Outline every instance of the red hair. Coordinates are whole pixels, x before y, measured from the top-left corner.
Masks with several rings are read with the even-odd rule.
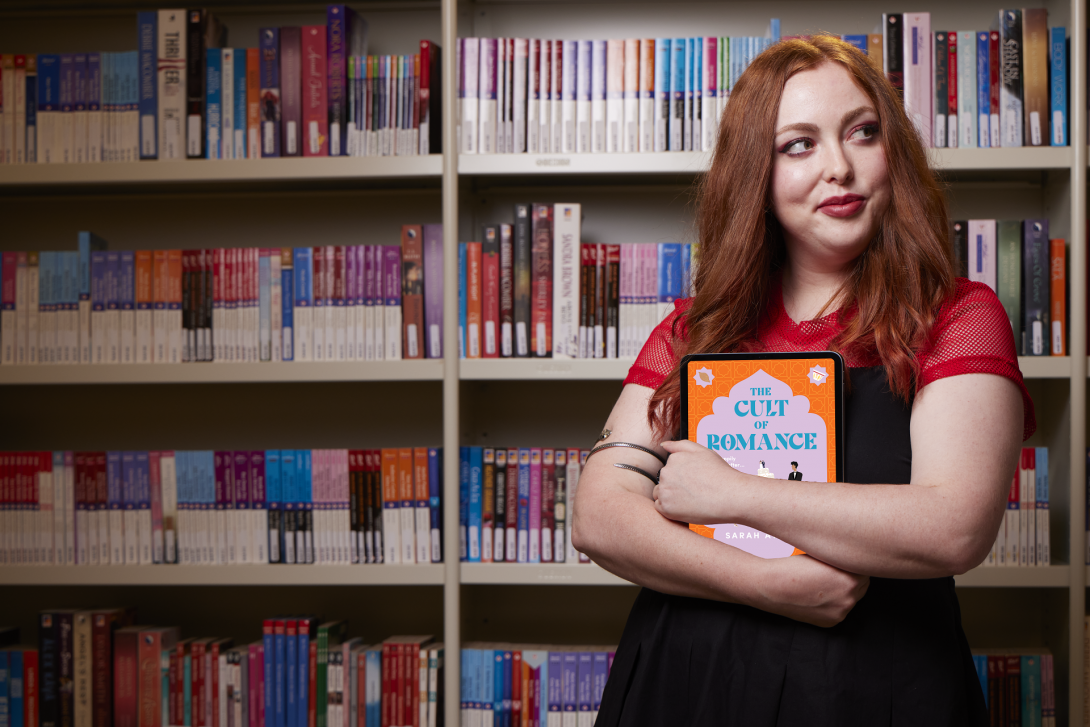
[[[938,306],[954,292],[954,272],[945,199],[937,177],[929,168],[926,152],[893,87],[857,48],[836,38],[820,35],[778,43],[757,56],[735,85],[721,122],[712,165],[700,184],[698,217],[700,260],[695,277],[693,303],[688,313],[675,319],[674,341],[678,360],[687,353],[763,350],[756,338],[761,319],[767,312],[773,281],[787,259],[782,231],[770,204],[775,127],[785,82],[795,74],[828,62],[841,64],[872,102],[879,118],[879,133],[887,165],[892,198],[873,240],[859,257],[839,293],[840,310],[853,312],[830,346],[837,351],[875,354],[885,367],[893,393],[909,402],[919,370],[915,352],[927,341]],[[680,381],[676,367],[650,398],[648,421],[659,435],[670,436],[680,424]]]

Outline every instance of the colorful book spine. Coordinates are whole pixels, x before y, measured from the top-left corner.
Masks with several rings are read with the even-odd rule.
[[[1068,146],[1068,121],[1067,82],[1068,68],[1066,28],[1061,26],[1049,28],[1049,51],[1051,130],[1051,146]]]
[[[1023,27],[1023,15],[1020,9],[999,10],[999,23],[1001,63],[1000,68],[1000,105],[1001,147],[1016,147],[1023,146],[1023,130],[1025,109],[1023,95],[1025,80],[1022,67],[1024,50]]]
[[[281,110],[280,71],[280,29],[275,27],[259,29],[260,73],[260,127],[261,131],[260,146],[262,157],[277,157],[281,155]]]

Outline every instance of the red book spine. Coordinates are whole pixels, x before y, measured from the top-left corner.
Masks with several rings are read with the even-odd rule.
[[[181,703],[180,695],[181,683],[180,677],[181,671],[181,666],[179,652],[182,647],[180,646],[170,651],[169,680],[169,698],[168,708],[170,723],[172,725],[181,725],[183,721],[182,712],[179,707]]]
[[[138,631],[125,629],[116,633],[114,637],[114,727],[138,727],[137,703],[138,684],[137,679],[138,647]]]
[[[302,27],[302,90],[303,112],[303,156],[328,156],[328,113],[326,59],[326,39],[327,29],[325,25]]]
[[[483,358],[495,358],[499,356],[498,336],[500,313],[500,262],[498,252],[494,249],[482,254],[482,307],[483,329]]]
[[[35,727],[39,722],[38,698],[39,694],[39,655],[37,650],[28,650],[23,652],[24,684],[24,711],[25,719],[23,724],[27,727]]]
[[[401,232],[403,335],[403,357],[409,359],[418,359],[424,357],[424,279],[422,225],[404,225]]]
[[[95,613],[92,620],[92,727],[113,727],[112,703],[110,697],[112,693],[112,671],[113,619],[102,613]],[[32,723],[27,722],[28,727],[32,727]]]
[[[138,679],[139,727],[161,727],[162,720],[161,659],[162,631],[150,630],[140,635],[138,646],[138,656],[139,660]]]
[[[1051,239],[1050,244],[1050,258],[1051,280],[1050,294],[1051,306],[1051,354],[1055,356],[1065,356],[1067,351],[1066,344],[1067,326],[1066,313],[1066,244],[1064,239]]]
[[[345,246],[334,246],[333,251],[333,268],[331,296],[331,303],[334,309],[338,310],[338,319],[334,332],[337,337],[336,341],[327,342],[327,348],[333,349],[335,360],[347,360],[346,340],[347,334],[345,327],[347,321],[345,308],[346,288],[346,269]],[[326,315],[332,316],[332,311]]]
[[[513,355],[512,344],[514,285],[512,225],[503,224],[499,226],[499,284],[498,288],[499,304],[498,302],[501,343],[500,349],[502,357],[509,357]]]
[[[430,88],[431,84],[430,73],[430,66],[435,50],[431,41],[420,40],[420,67],[418,88],[419,126],[421,135],[418,153],[432,153],[438,151],[430,148],[430,141],[428,137],[430,126]]]
[[[419,645],[414,643],[403,644],[405,667],[405,714],[402,723],[414,727],[421,727],[419,719]]]
[[[308,692],[308,727],[316,727],[317,707],[317,640],[312,636],[309,646],[308,663],[308,673],[309,677]]]
[[[194,642],[191,648],[191,662],[192,666],[191,677],[191,708],[192,722],[191,727],[207,727],[205,708],[205,665],[206,641]]]
[[[554,547],[552,542],[555,526],[555,496],[556,486],[554,456],[554,449],[542,449],[541,483],[541,547],[540,558],[542,562],[552,562]]]
[[[1000,40],[998,31],[990,31],[989,36],[989,76],[990,98],[990,145],[998,148],[1001,144],[999,130],[1000,98],[1000,85],[1001,81],[1000,70]]]
[[[480,338],[482,318],[481,283],[481,242],[467,242],[466,247],[466,277],[467,302],[466,317],[466,358],[481,358]]]
[[[550,357],[552,350],[552,266],[553,206],[549,204],[533,204],[531,215],[531,317],[531,355],[537,357]]]
[[[1012,727],[1023,724],[1021,710],[1022,706],[1021,685],[1021,655],[1007,655],[1006,660],[1006,712],[1008,723]]]
[[[505,482],[505,515],[506,561],[511,562],[517,562],[517,552],[516,543],[518,519],[518,449],[507,449],[507,468]]]
[[[521,698],[522,676],[523,669],[521,651],[517,650],[512,652],[512,672],[511,695],[512,700],[511,725],[514,727],[521,724],[522,704]]]
[[[361,649],[357,654],[357,683],[356,688],[360,707],[356,724],[348,727],[368,727],[366,723],[366,711],[363,707],[365,702],[366,688],[366,651]],[[377,725],[371,725],[371,727],[380,727]]]
[[[208,690],[208,724],[212,727],[221,727],[219,717],[219,684],[220,680],[219,661],[220,643],[212,643],[209,647],[209,651],[206,660],[208,671],[209,686]]]
[[[383,643],[382,648],[382,655],[381,678],[382,682],[381,693],[381,727],[391,727],[391,722],[392,696],[390,687],[392,679],[392,668],[391,645],[387,643]]]
[[[225,307],[226,277],[226,252],[224,248],[217,248],[213,252],[213,360],[223,361],[225,353],[222,336],[224,321],[223,311]]]

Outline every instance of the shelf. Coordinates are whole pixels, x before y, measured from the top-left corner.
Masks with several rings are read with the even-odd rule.
[[[351,565],[333,566],[313,565],[299,566],[277,565],[212,566],[153,565],[149,566],[116,566],[0,567],[0,586],[26,585],[165,586],[225,585],[264,586],[397,585],[443,585],[444,571],[442,563],[417,565]]]
[[[955,577],[955,586],[963,587],[1068,587],[1070,580],[1069,565],[1054,565],[1047,567],[1005,568],[1001,567],[978,567],[964,574]]]
[[[461,563],[461,584],[545,585],[616,585],[629,586],[633,584],[606,571],[599,566],[591,563],[577,564],[530,564],[508,563]]]
[[[633,359],[555,359],[549,358],[509,359],[461,359],[460,364],[460,379],[465,380],[611,380],[620,381],[624,379],[633,363]]]
[[[937,169],[948,171],[1070,169],[1072,152],[1070,147],[1043,147],[995,148],[957,148],[953,149],[937,148],[929,150],[932,166]]]
[[[1071,359],[1067,356],[1018,356],[1018,365],[1025,379],[1069,378],[1071,374]]]
[[[244,183],[285,185],[326,180],[350,180],[433,179],[437,184],[441,176],[442,154],[424,156],[390,157],[302,157],[246,160],[191,160],[128,162],[85,164],[37,164],[0,166],[0,188],[18,187],[21,192],[42,188],[57,187],[96,188],[103,185],[124,187],[136,185],[185,186],[203,186]]]
[[[151,364],[12,366],[0,367],[0,385],[41,384],[138,384],[237,383],[361,381],[437,381],[443,378],[443,361],[436,359],[363,362],[273,362],[246,364],[207,363],[171,364]]]

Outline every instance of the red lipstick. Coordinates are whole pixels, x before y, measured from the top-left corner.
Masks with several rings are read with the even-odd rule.
[[[818,209],[823,213],[831,217],[844,218],[849,217],[855,214],[863,207],[865,200],[863,196],[855,194],[847,194],[828,198],[822,201]]]

